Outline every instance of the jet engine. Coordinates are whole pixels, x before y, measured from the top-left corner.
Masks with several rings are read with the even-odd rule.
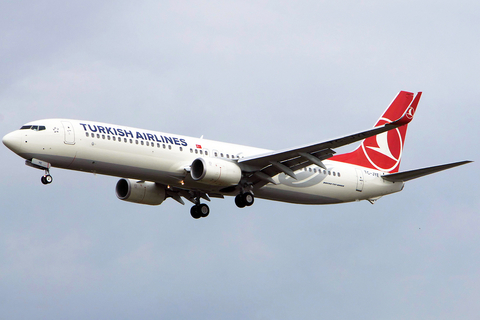
[[[116,194],[119,199],[122,200],[135,203],[153,205],[159,205],[165,200],[166,196],[166,192],[165,187],[161,185],[154,182],[140,181],[129,179],[120,179],[116,185]]]
[[[236,163],[220,159],[210,158],[205,159],[203,158],[197,158],[192,163],[190,173],[193,180],[210,185],[227,186],[237,185],[240,181],[242,176],[242,172],[240,168]]]

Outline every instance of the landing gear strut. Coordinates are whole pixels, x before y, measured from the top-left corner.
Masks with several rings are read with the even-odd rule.
[[[236,196],[235,199],[235,203],[239,208],[243,208],[246,206],[251,206],[254,202],[254,195],[250,192],[244,192],[246,193],[241,193]]]

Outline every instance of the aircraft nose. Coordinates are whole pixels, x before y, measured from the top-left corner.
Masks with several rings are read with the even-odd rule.
[[[9,133],[3,137],[2,141],[5,146],[16,153],[17,148],[18,149],[20,142],[19,136],[17,135],[15,131]]]

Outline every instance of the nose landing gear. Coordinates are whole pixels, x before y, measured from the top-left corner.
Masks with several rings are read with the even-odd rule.
[[[41,177],[41,182],[45,185],[49,184],[53,182],[53,178],[47,171],[45,175]]]
[[[24,161],[26,162],[24,163],[28,166],[45,171],[45,173],[41,178],[41,182],[45,185],[49,184],[53,182],[53,179],[49,171],[51,164],[45,161],[33,158],[29,160]]]

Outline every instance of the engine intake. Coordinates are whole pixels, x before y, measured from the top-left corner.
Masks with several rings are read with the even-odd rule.
[[[236,163],[220,159],[210,158],[206,159],[202,158],[197,158],[192,163],[190,172],[192,179],[209,185],[228,186],[237,185],[240,181],[242,176],[242,172],[240,168]]]
[[[154,182],[131,180],[133,179],[120,179],[117,183],[115,188],[117,197],[122,200],[135,203],[153,205],[159,205],[165,200],[166,196],[166,192],[165,187]]]

